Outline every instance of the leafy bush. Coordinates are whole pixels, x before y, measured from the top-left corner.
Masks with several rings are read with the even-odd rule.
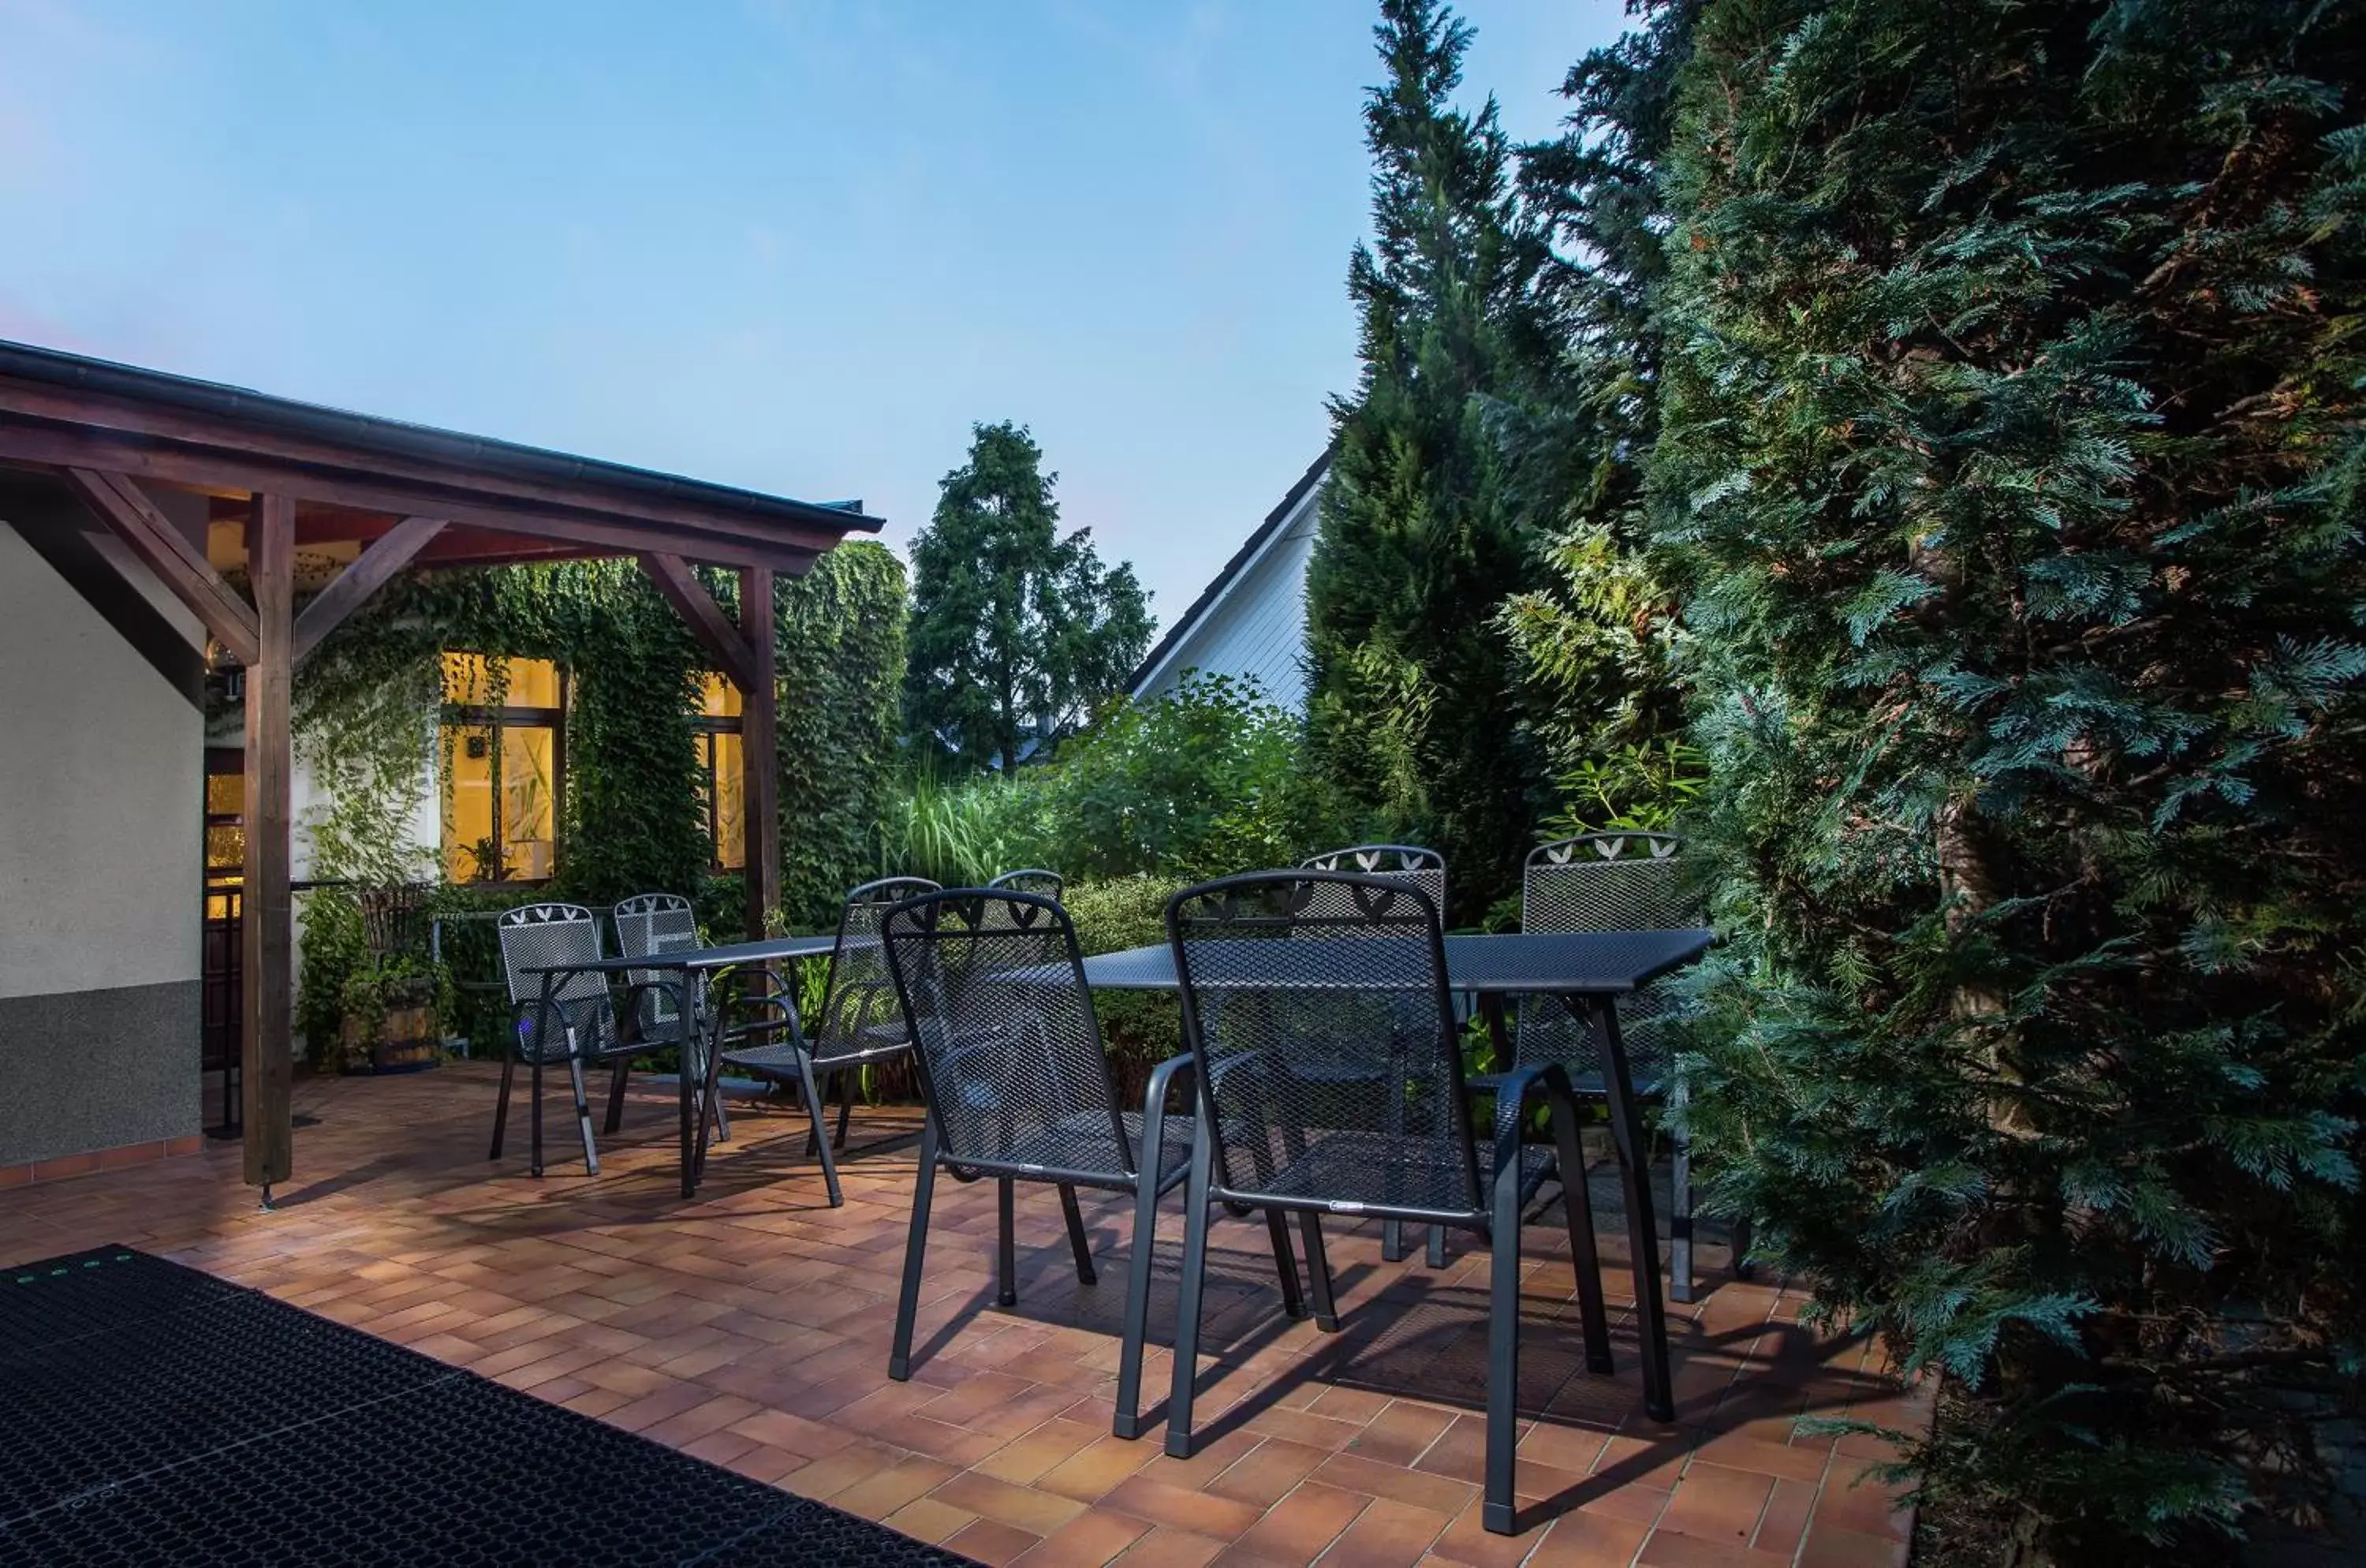
[[[1075,922],[1080,948],[1087,956],[1165,942],[1164,910],[1167,899],[1183,883],[1144,876],[1131,876],[1071,885],[1062,899]],[[1173,995],[1100,990],[1094,993],[1093,1006],[1123,1098],[1136,1103],[1155,1066],[1181,1051],[1180,1010]]]

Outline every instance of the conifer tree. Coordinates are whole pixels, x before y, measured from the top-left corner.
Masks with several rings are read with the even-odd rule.
[[[1521,150],[1520,187],[1525,219],[1550,241],[1537,290],[1552,329],[1556,350],[1538,369],[1529,400],[1494,405],[1516,513],[1537,544],[1538,585],[1511,597],[1499,617],[1519,663],[1524,721],[1542,741],[1566,796],[1591,795],[1583,821],[1660,821],[1672,808],[1667,775],[1697,771],[1669,745],[1682,724],[1681,689],[1670,666],[1676,629],[1673,596],[1647,560],[1642,471],[1657,431],[1659,336],[1653,296],[1666,267],[1661,236],[1668,220],[1659,168],[1673,120],[1676,73],[1687,56],[1698,0],[1631,0],[1642,24],[1572,66],[1560,91],[1571,106],[1560,138]]]
[[[1360,318],[1361,381],[1354,397],[1335,401],[1335,451],[1307,583],[1310,738],[1317,768],[1383,831],[1425,840],[1448,856],[1459,918],[1474,918],[1513,886],[1536,812],[1539,767],[1532,750],[1502,722],[1513,677],[1507,647],[1490,618],[1528,575],[1526,547],[1504,491],[1502,450],[1486,426],[1485,398],[1515,395],[1525,370],[1544,357],[1543,324],[1527,304],[1539,248],[1519,230],[1509,179],[1510,149],[1491,100],[1474,116],[1452,106],[1471,30],[1436,0],[1384,0],[1375,34],[1388,79],[1369,92],[1364,118],[1374,162],[1371,244],[1355,250],[1348,284]]]
[[[1692,1115],[1723,1201],[1759,1218],[1766,1248],[1921,1368],[1956,1378],[1973,1402],[1914,1456],[1930,1501],[1977,1519],[2016,1563],[2193,1561],[2322,1481],[2309,1437],[2361,1350],[2359,1128],[2366,967],[2366,579],[2360,572],[2366,69],[2360,8],[2297,0],[1708,0],[1696,31],[1667,170],[1673,210],[1653,515],[1685,591],[1690,666],[1714,776],[1697,835],[1728,945],[1697,980]]]
[[[976,425],[967,462],[945,475],[936,513],[912,545],[913,586],[905,695],[907,733],[927,747],[948,749],[966,765],[1016,767],[1025,739],[1051,740],[1081,726],[1096,703],[1119,691],[1150,641],[1147,598],[1128,561],[1104,569],[1087,528],[1061,534],[1054,475],[1042,472],[1041,449],[1026,428],[1005,423]]]

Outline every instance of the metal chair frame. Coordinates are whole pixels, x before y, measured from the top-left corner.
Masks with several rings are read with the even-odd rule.
[[[530,1171],[537,1178],[544,1174],[542,1074],[546,1065],[566,1063],[588,1174],[598,1174],[599,1165],[584,1085],[583,1063],[615,1049],[617,1031],[607,984],[598,974],[526,976],[530,958],[597,960],[603,956],[598,923],[589,908],[545,900],[501,912],[496,921],[512,1010],[512,1027],[504,1055],[489,1159],[501,1158],[515,1066],[524,1060],[530,1068]],[[588,953],[531,953],[525,948],[540,932],[587,944]],[[560,1043],[553,1049],[554,1029]]]
[[[832,1151],[845,1152],[857,1077],[862,1066],[908,1054],[911,1049],[877,930],[886,912],[905,898],[939,890],[939,885],[925,878],[898,876],[876,879],[850,890],[842,905],[837,938],[831,952],[821,1014],[814,1028],[807,1030],[786,995],[749,999],[778,1015],[761,1027],[787,1032],[786,1042],[722,1052],[724,1064],[796,1086],[815,1115],[806,1150],[820,1158],[833,1207],[842,1201]],[[826,1141],[821,1133],[828,1091],[834,1077],[839,1082],[840,1102],[834,1135]],[[881,1030],[893,1024],[893,1037],[881,1038]]]
[[[1679,882],[1683,838],[1664,831],[1618,830],[1577,835],[1543,845],[1530,852],[1523,869],[1522,929],[1536,931],[1677,929],[1700,922],[1684,904]],[[1515,1066],[1557,1059],[1571,1075],[1573,1092],[1583,1100],[1606,1100],[1594,1009],[1566,998],[1527,998],[1519,1009]],[[1628,1000],[1620,1021],[1629,1057],[1645,1067],[1634,1086],[1639,1097],[1682,1106],[1684,1087],[1673,1075],[1659,1041],[1658,999],[1648,987]],[[1689,1140],[1679,1132],[1673,1136],[1669,1268],[1671,1298],[1681,1304],[1694,1302],[1694,1228]],[[1736,1226],[1732,1248],[1737,1276],[1746,1278],[1747,1224]]]
[[[1319,1327],[1335,1332],[1338,1325],[1319,1224],[1325,1213],[1470,1229],[1491,1240],[1491,1290],[1482,1525],[1493,1533],[1514,1532],[1520,1221],[1523,1210],[1553,1168],[1543,1151],[1524,1149],[1520,1134],[1528,1109],[1540,1099],[1549,1110],[1561,1168],[1579,1169],[1575,1110],[1566,1074],[1556,1063],[1515,1070],[1499,1080],[1492,1161],[1482,1169],[1463,1076],[1437,907],[1426,890],[1395,877],[1304,869],[1230,877],[1184,889],[1168,900],[1165,919],[1175,958],[1187,1042],[1201,1068],[1194,1075],[1200,1097],[1187,1201],[1187,1232],[1166,1452],[1189,1458],[1211,1203],[1241,1203],[1299,1215]],[[1365,934],[1411,938],[1417,930],[1425,974],[1387,989],[1379,1001],[1397,1028],[1412,1026],[1403,998],[1423,996],[1435,1021],[1435,1062],[1375,1069],[1411,1084],[1434,1077],[1441,1087],[1434,1109],[1450,1129],[1456,1168],[1447,1177],[1433,1146],[1427,1173],[1443,1182],[1429,1196],[1459,1202],[1375,1203],[1366,1191],[1326,1193],[1311,1186],[1325,1174],[1301,1125],[1282,1122],[1282,1147],[1290,1168],[1255,1170],[1256,1180],[1239,1181],[1222,1145],[1240,1134],[1258,1166],[1272,1165],[1267,1100],[1245,1086],[1288,1077],[1290,1062],[1276,1049],[1229,1050],[1210,1032],[1208,999],[1306,989],[1281,976],[1268,984],[1203,976],[1194,949],[1234,926],[1249,932],[1238,909],[1279,897],[1285,937],[1299,935],[1293,912],[1343,898],[1380,930]],[[1561,1206],[1572,1249],[1588,1367],[1610,1371],[1608,1331],[1588,1195],[1583,1181],[1562,1184]],[[1328,1010],[1359,994],[1353,976],[1315,985]],[[1351,1136],[1407,1141],[1393,1127]],[[1281,1190],[1284,1178],[1309,1170],[1296,1190]],[[1269,937],[1275,920],[1251,915]]]
[[[1448,867],[1441,852],[1425,847],[1375,842],[1324,852],[1301,861],[1301,868],[1394,877],[1423,889],[1435,903],[1442,919],[1447,905]],[[1407,1255],[1402,1221],[1389,1220],[1382,1224],[1381,1249],[1384,1262],[1399,1262]],[[1426,1260],[1431,1269],[1443,1268],[1446,1261],[1445,1229],[1433,1226],[1428,1233]]]
[[[1065,891],[1065,879],[1059,873],[1041,868],[1027,868],[1005,872],[992,878],[986,886],[988,890],[1020,892],[1041,896],[1058,901]]]
[[[672,970],[637,968],[627,971],[624,1010],[631,1024],[631,1049],[615,1052],[604,1134],[618,1131],[633,1051],[670,1044],[677,1048],[682,1072],[703,1073],[715,1020],[710,1014],[711,994],[704,976],[698,976],[685,998]],[[610,912],[621,958],[650,956],[700,945],[693,903],[680,895],[649,892],[619,901]],[[718,1093],[708,1100],[716,1142],[729,1141],[729,1119]]]
[[[1073,925],[1058,900],[1030,892],[990,888],[938,890],[896,904],[881,924],[888,962],[910,1037],[927,1111],[889,1366],[891,1379],[907,1381],[936,1174],[940,1167],[963,1182],[992,1177],[997,1185],[997,1303],[1006,1308],[1018,1303],[1013,1192],[1018,1180],[1051,1183],[1058,1190],[1078,1280],[1087,1286],[1098,1281],[1076,1191],[1082,1187],[1132,1194],[1135,1209],[1112,1432],[1127,1439],[1140,1435],[1141,1371],[1159,1199],[1189,1179],[1189,1155],[1170,1141],[1166,1105],[1172,1090],[1189,1091],[1192,1058],[1176,1056],[1154,1069],[1137,1118],[1130,1127],[1095,1014]],[[1052,943],[1059,956],[1020,969],[1038,1001],[997,1014],[972,976],[948,974],[945,947],[967,940],[974,964],[978,944],[1006,943],[1030,931]],[[1033,1140],[1018,1137],[1014,1123],[1029,1086],[1013,1064],[1042,1061],[1050,1073],[1080,1087],[1100,1108],[1073,1113]],[[1111,1151],[1115,1168],[1019,1159],[1017,1153],[1055,1154],[1078,1141]],[[973,1137],[985,1111],[1000,1110],[1000,1148]],[[1044,1010],[1056,1004],[1070,1008],[1069,1060],[1059,1052],[1062,1035]],[[949,1081],[942,1076],[958,1063],[963,1077]]]

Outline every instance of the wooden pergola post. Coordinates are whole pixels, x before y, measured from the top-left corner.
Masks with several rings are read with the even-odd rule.
[[[778,776],[775,608],[775,573],[771,567],[751,566],[739,570],[740,630],[749,652],[749,686],[742,694],[742,791],[747,932],[751,939],[764,936],[766,918],[781,905],[781,852]]]
[[[290,699],[293,656],[294,502],[285,493],[257,493],[247,527],[248,568],[257,625],[257,649],[244,674],[244,870],[242,889],[243,999],[242,1079],[245,1180],[262,1187],[267,1207],[272,1184],[286,1180],[292,1170],[291,1057],[292,912],[290,885]]]

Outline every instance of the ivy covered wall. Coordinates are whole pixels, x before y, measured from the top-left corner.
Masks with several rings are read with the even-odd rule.
[[[502,660],[551,659],[569,675],[560,859],[551,892],[597,907],[652,888],[700,893],[704,911],[736,909],[738,876],[713,877],[698,793],[693,715],[705,660],[680,617],[629,559],[453,571],[403,579],[326,641],[296,682],[297,728],[315,758],[348,759],[355,779],[400,769],[367,765],[408,746],[414,759],[432,742],[438,656],[447,649],[474,651]],[[792,925],[826,925],[844,888],[862,879],[869,863],[870,837],[895,759],[895,730],[905,650],[905,578],[902,564],[879,544],[854,541],[824,555],[806,577],[781,580],[777,591],[783,915]],[[372,839],[371,805],[342,791],[333,806],[344,841],[357,848]],[[344,865],[316,854],[315,875],[368,877],[369,856]],[[736,611],[736,575],[700,569],[711,593]],[[389,694],[406,694],[417,715],[415,728],[388,720]],[[387,839],[408,830],[390,810],[376,828]]]

